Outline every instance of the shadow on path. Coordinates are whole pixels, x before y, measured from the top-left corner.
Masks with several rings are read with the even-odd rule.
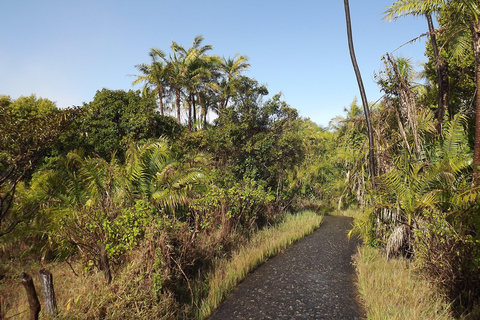
[[[325,216],[320,228],[291,247],[285,252],[268,261],[247,277],[245,281],[239,284],[211,316],[209,320],[250,319],[361,319],[361,310],[355,299],[357,292],[353,283],[355,270],[352,264],[352,256],[360,242],[358,238],[347,239],[347,233],[351,228],[352,218],[335,216]]]

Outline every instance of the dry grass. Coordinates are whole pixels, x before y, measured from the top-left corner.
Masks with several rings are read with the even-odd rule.
[[[360,293],[362,302],[366,311],[367,319],[433,319],[437,320],[448,319],[453,319],[449,311],[449,307],[444,298],[439,294],[437,290],[417,273],[413,267],[412,263],[402,259],[386,260],[385,256],[378,250],[370,247],[362,247],[359,251],[355,258],[358,278],[358,286]]]
[[[75,304],[82,300],[91,300],[90,298],[96,295],[105,288],[105,282],[103,278],[103,274],[92,272],[85,276],[83,275],[82,268],[80,263],[74,263],[73,266],[80,275],[76,276],[65,262],[43,266],[47,269],[54,275],[54,283],[57,306],[59,313],[67,313],[74,308]],[[9,265],[10,273],[10,278],[2,280],[2,286],[0,293],[4,299],[4,309],[6,318],[20,319],[24,319],[28,318],[28,304],[26,292],[20,284],[20,273],[25,272],[31,275],[40,301],[43,305],[41,294],[41,287],[38,275],[38,271],[43,267],[36,263],[33,263],[27,266],[23,266],[12,264]],[[40,314],[40,319],[48,319],[42,310]],[[18,277],[12,277],[18,273]],[[13,271],[18,269],[18,272]]]
[[[349,208],[348,209],[340,210],[334,210],[330,215],[338,216],[342,216],[356,218],[360,216],[362,212],[361,209]]]
[[[103,273],[93,270],[85,271],[83,261],[71,262],[77,276],[66,262],[43,265],[31,260],[26,266],[15,261],[2,266],[2,274],[8,276],[1,280],[0,295],[4,299],[1,308],[7,319],[28,319],[28,304],[25,290],[20,284],[19,277],[21,272],[31,274],[41,302],[41,290],[38,272],[41,268],[47,268],[54,276],[54,282],[58,311],[57,319],[168,319],[181,318],[198,307],[191,306],[190,312],[187,306],[178,305],[173,297],[165,293],[155,294],[152,289],[154,278],[151,273],[153,260],[148,253],[149,248],[141,246],[133,253],[128,263],[116,272],[112,285],[106,285]],[[208,276],[208,297],[202,301],[201,309],[196,316],[202,318],[210,313],[230,290],[250,272],[269,258],[280,252],[300,238],[310,233],[318,227],[322,218],[311,211],[296,215],[287,215],[283,224],[261,231],[244,247],[235,253],[229,261],[221,260],[216,261],[216,273]],[[42,310],[40,319],[48,319]],[[205,282],[201,286],[205,287]]]
[[[201,303],[198,318],[203,319],[209,316],[225,297],[229,291],[247,276],[250,272],[270,258],[283,250],[299,239],[311,233],[318,228],[321,223],[322,217],[311,211],[307,211],[296,215],[287,215],[285,221],[280,225],[276,227],[263,230],[252,239],[249,244],[239,250],[227,261],[218,261],[215,267],[215,272],[210,276],[208,296]]]

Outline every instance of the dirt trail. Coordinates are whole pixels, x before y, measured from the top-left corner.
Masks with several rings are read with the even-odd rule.
[[[357,294],[354,284],[354,269],[351,258],[360,242],[357,238],[347,239],[347,232],[351,227],[352,219],[347,217],[327,216],[319,229],[294,245],[285,252],[277,256],[261,266],[243,282],[235,288],[209,319],[214,320],[247,319],[361,319],[361,309],[355,299]]]

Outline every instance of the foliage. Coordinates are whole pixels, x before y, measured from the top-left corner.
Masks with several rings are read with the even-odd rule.
[[[139,64],[135,66],[142,74],[137,76],[133,84],[144,82],[144,89],[153,90],[154,95],[158,96],[161,115],[165,114],[163,110],[172,111],[165,107],[165,102],[172,102],[172,109],[176,109],[177,122],[182,123],[181,114],[182,108],[186,107],[188,130],[191,131],[195,129],[195,124],[203,124],[203,128],[207,128],[207,113],[214,112],[221,114],[234,97],[241,92],[241,73],[250,67],[247,56],[237,54],[232,58],[220,57],[206,53],[214,47],[210,45],[203,45],[204,38],[200,35],[195,37],[190,48],[186,48],[173,40],[170,46],[171,52],[168,56],[165,52],[158,48],[152,48],[149,53],[151,64]],[[199,114],[197,110],[199,106],[201,110]]]
[[[187,205],[194,195],[205,190],[208,180],[207,167],[210,161],[207,155],[200,153],[193,155],[178,153],[171,148],[167,140],[160,139],[156,142],[150,142],[140,146],[131,145],[127,153],[127,164],[128,174],[139,195],[145,197],[157,205],[158,210],[163,212],[175,214],[176,209],[182,205]]]
[[[305,120],[301,125],[298,131],[300,137],[303,145],[305,159],[298,165],[287,171],[287,179],[288,185],[286,188],[287,197],[292,199],[291,207],[295,210],[311,209],[317,211],[324,211],[328,213],[335,208],[342,190],[338,182],[343,172],[343,165],[339,156],[340,153],[334,133],[318,126],[309,120]]]
[[[4,97],[0,106],[0,134],[2,138],[0,142],[0,237],[13,231],[20,222],[31,219],[36,213],[36,207],[30,207],[27,211],[13,210],[12,207],[15,201],[15,193],[18,183],[31,175],[40,159],[47,154],[52,144],[54,144],[62,133],[79,114],[78,109],[71,109],[57,110],[52,102],[46,99],[37,99],[33,95],[29,97],[22,97],[14,101]]]
[[[155,102],[150,95],[141,95],[139,91],[130,91],[102,89],[96,93],[92,102],[84,105],[85,115],[77,123],[76,131],[71,133],[63,140],[68,143],[73,140],[77,143],[65,149],[70,150],[82,148],[89,154],[95,154],[107,160],[115,153],[119,160],[123,162],[129,142],[142,141],[163,136],[174,137],[181,133],[182,128],[176,124],[168,117],[162,116],[155,113]],[[76,138],[72,140],[74,134]]]
[[[275,198],[272,194],[266,192],[262,186],[257,184],[254,180],[248,178],[243,181],[236,183],[230,188],[219,188],[215,186],[201,197],[192,202],[190,206],[193,216],[201,221],[200,229],[203,230],[218,225],[222,225],[226,232],[234,232],[248,234],[257,228],[264,226],[265,224],[274,222],[281,211],[276,207]]]
[[[197,137],[203,141],[199,143],[207,151],[215,156],[218,162],[217,166],[228,170],[236,180],[241,180],[246,177],[264,183],[266,188],[275,192],[277,199],[288,202],[289,199],[283,199],[285,190],[286,172],[302,162],[304,153],[301,137],[298,132],[302,122],[298,117],[296,110],[290,107],[285,102],[280,100],[280,95],[276,95],[263,104],[260,99],[265,93],[265,87],[259,86],[257,82],[247,78],[242,78],[247,92],[235,99],[235,104],[226,108],[218,120],[217,129],[207,131],[205,135]]]

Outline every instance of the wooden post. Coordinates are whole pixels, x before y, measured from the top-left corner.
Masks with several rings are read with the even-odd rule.
[[[21,282],[22,284],[25,288],[27,294],[29,305],[30,312],[30,316],[29,320],[38,320],[39,313],[41,309],[41,306],[39,302],[31,276],[23,272],[21,274]]]
[[[42,290],[44,307],[45,311],[48,315],[56,316],[56,309],[57,309],[53,283],[53,276],[48,270],[42,269],[39,271]]]

